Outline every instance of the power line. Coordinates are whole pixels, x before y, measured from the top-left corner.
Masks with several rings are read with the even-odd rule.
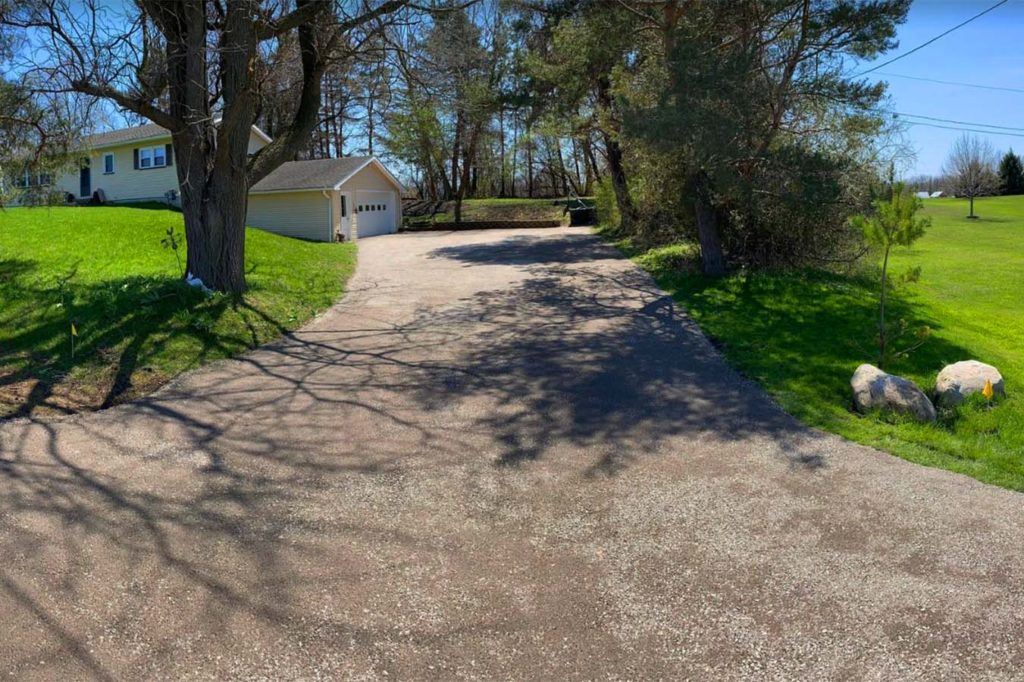
[[[950,130],[983,134],[1006,136],[1024,139],[1024,134],[975,129],[971,128],[950,126],[921,122],[909,121],[908,124],[914,126],[922,126]]]
[[[1009,0],[1000,0],[1000,1],[957,25],[936,36],[906,52],[878,65],[857,74],[855,77],[859,77],[878,70],[892,63],[908,56],[933,43],[943,37],[953,32],[993,10],[1006,3]]]
[[[908,118],[915,118],[959,125],[974,126],[984,128],[989,128],[1024,133],[1024,128],[1020,127],[1014,127],[991,124],[975,122],[968,122],[907,113],[891,111],[889,113]]]
[[[899,74],[879,72],[877,75],[888,77],[892,77],[940,84],[966,87],[989,90],[1002,91],[1018,93],[1024,93],[1024,88],[1019,88],[1005,87],[958,82]]]

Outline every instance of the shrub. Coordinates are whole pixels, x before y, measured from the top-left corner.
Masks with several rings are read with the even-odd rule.
[[[601,228],[613,231],[619,228],[621,218],[617,206],[614,191],[612,187],[610,179],[606,178],[596,183],[594,191],[594,202],[597,214],[598,223]]]

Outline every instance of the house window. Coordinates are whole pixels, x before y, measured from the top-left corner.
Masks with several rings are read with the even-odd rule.
[[[166,166],[166,153],[164,145],[150,148],[143,148],[139,150],[139,167],[144,169],[149,168],[156,168]]]
[[[104,174],[114,174],[114,154],[104,154]]]
[[[13,182],[14,186],[20,188],[41,187],[50,185],[53,179],[49,173],[36,173],[29,170],[26,170],[13,177]]]
[[[347,216],[347,205],[346,198],[343,194],[340,198],[341,214],[342,218]]]

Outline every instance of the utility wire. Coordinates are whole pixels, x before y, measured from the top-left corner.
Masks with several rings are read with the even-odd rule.
[[[909,119],[921,119],[943,123],[984,128],[990,128],[1007,131],[1024,133],[1024,127],[1017,127],[1007,126],[977,122],[963,121],[901,112],[889,109],[872,110],[876,113],[890,115],[897,117],[903,117]]]
[[[883,63],[861,72],[853,77],[859,77],[878,70],[892,63],[908,56],[933,43],[943,37],[947,35],[1006,3],[1009,0],[1000,0],[1000,1],[957,25],[936,36],[906,52],[891,59]]]
[[[877,75],[887,77],[892,77],[934,83],[990,90],[1020,93],[1024,93],[1024,88],[1014,88],[950,81],[892,73],[878,72]]]
[[[922,126],[942,129],[993,135],[1007,136],[1024,139],[1024,134],[1017,133],[993,131],[943,125],[930,123],[909,121],[908,124],[912,126]]]
[[[952,124],[996,129],[1024,133],[1024,128],[1020,127],[1014,127],[975,122],[968,122],[907,113],[892,111],[887,111],[889,113],[908,118],[914,118]]]

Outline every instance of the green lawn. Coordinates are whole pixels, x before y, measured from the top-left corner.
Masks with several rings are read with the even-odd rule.
[[[997,197],[975,201],[980,220],[966,220],[966,201],[947,199],[925,201],[927,215],[933,218],[932,228],[914,247],[897,253],[894,266],[897,273],[916,265],[922,268],[921,280],[907,288],[894,305],[894,317],[929,325],[935,332],[923,347],[887,370],[913,378],[927,391],[933,387],[936,374],[947,363],[972,358],[998,366],[1005,378],[1009,398],[992,409],[969,407],[956,414],[942,414],[938,425],[926,426],[873,416],[863,417],[852,413],[849,380],[856,366],[875,357],[873,346],[876,283],[870,278],[822,273],[736,275],[717,281],[706,280],[686,267],[692,255],[689,246],[677,245],[640,253],[620,244],[681,302],[737,368],[761,383],[789,411],[804,422],[883,449],[914,462],[961,472],[981,480],[1024,491],[1024,251],[1024,197]]]
[[[462,218],[466,221],[531,220],[567,220],[564,210],[564,200],[558,204],[554,199],[496,198],[463,200]],[[450,222],[454,220],[454,202],[449,202],[446,206],[444,212],[435,215],[434,222]]]
[[[160,245],[167,228],[172,226],[183,241],[183,223],[181,214],[152,205],[148,207],[92,207],[16,208],[0,212],[0,398],[0,416],[74,410],[114,404],[150,390],[175,375],[213,360],[229,357],[296,328],[337,299],[354,268],[355,248],[352,244],[308,243],[253,229],[247,231],[246,268],[250,289],[244,296],[206,295],[182,283],[174,252]],[[70,329],[73,322],[78,333],[72,358]]]

